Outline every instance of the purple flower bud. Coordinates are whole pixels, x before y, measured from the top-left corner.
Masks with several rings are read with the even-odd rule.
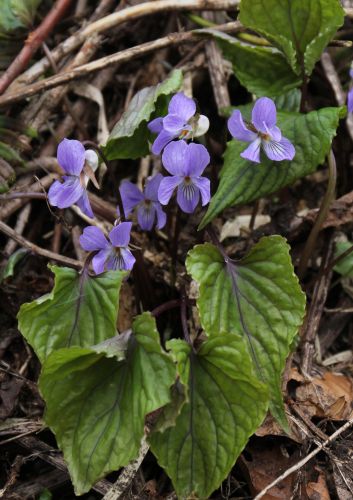
[[[161,174],[156,174],[155,176],[147,180],[145,187],[142,193],[137,187],[137,186],[128,181],[123,181],[120,187],[120,191],[124,207],[125,215],[129,215],[134,208],[137,207],[137,216],[138,222],[142,230],[151,230],[155,222],[158,229],[161,229],[166,224],[166,215],[161,206],[158,200],[158,189],[163,177]]]
[[[80,141],[74,140],[64,139],[58,144],[57,155],[57,159],[59,164],[64,171],[65,175],[63,177],[64,182],[56,181],[51,185],[48,193],[49,203],[53,206],[61,208],[68,208],[75,203],[87,216],[92,218],[94,215],[91,208],[86,189],[87,179],[83,171],[85,166],[85,161],[93,161],[92,155],[93,151],[89,153],[89,158],[87,158],[87,153]]]
[[[259,163],[260,161],[260,147],[262,147],[268,158],[274,161],[291,160],[295,157],[295,148],[287,138],[283,137],[281,131],[276,125],[277,120],[275,103],[270,99],[266,97],[262,97],[256,101],[252,111],[252,124],[244,124],[241,112],[237,110],[234,111],[228,121],[228,128],[232,136],[238,140],[252,143],[242,152],[240,156],[248,160]]]
[[[148,125],[150,131],[158,134],[152,146],[152,152],[155,154],[160,154],[164,147],[174,139],[188,139],[192,137],[197,137],[204,134],[208,130],[209,124],[208,118],[203,115],[196,115],[196,106],[194,100],[186,96],[182,92],[178,92],[170,101],[168,109],[168,114],[164,117],[159,117],[151,121]]]
[[[161,204],[166,205],[169,201],[176,187],[177,189],[177,203],[185,213],[193,213],[201,197],[203,207],[210,202],[210,180],[200,176],[210,161],[210,157],[206,148],[202,145],[193,143],[189,144],[182,140],[170,143],[165,149],[162,156],[162,161],[165,168],[172,176],[163,178],[158,189],[158,198]]]
[[[95,250],[97,253],[92,260],[92,265],[95,273],[100,274],[108,270],[131,270],[135,262],[135,258],[132,254],[128,247],[130,239],[130,235],[132,224],[131,222],[123,222],[113,228],[109,234],[109,242],[99,227],[93,226],[89,226],[84,229],[83,233],[80,237],[80,243],[83,249],[90,252]]]

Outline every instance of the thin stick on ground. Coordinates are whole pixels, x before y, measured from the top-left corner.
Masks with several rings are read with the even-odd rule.
[[[72,2],[72,0],[57,0],[57,1],[44,19],[42,23],[38,26],[36,30],[30,33],[22,49],[15,59],[0,78],[0,95],[7,89],[14,79],[24,71],[32,57],[52,31],[54,27],[63,17],[68,8]]]
[[[333,202],[335,196],[337,173],[335,157],[331,149],[328,155],[328,162],[329,178],[326,192],[321,204],[318,214],[303,251],[298,268],[297,274],[300,279],[303,278],[307,268],[309,260],[312,255],[317,239],[318,235],[327,216],[332,202]]]
[[[192,42],[201,36],[210,36],[201,30],[193,30],[183,33],[172,33],[162,38],[133,47],[110,55],[80,66],[69,71],[63,72],[30,85],[23,87],[16,91],[7,93],[0,97],[0,106],[8,105],[34,95],[42,91],[65,84],[69,82],[89,75],[111,65],[128,61],[157,50],[186,43]],[[217,30],[225,32],[232,32],[244,29],[238,21],[234,21],[217,27]]]
[[[140,449],[138,457],[133,461],[129,465],[123,469],[117,480],[112,487],[104,496],[102,500],[117,500],[122,498],[127,489],[133,480],[139,468],[149,449],[149,447],[145,439],[143,439]]]
[[[228,10],[232,8],[236,8],[239,4],[240,0],[209,0],[156,0],[134,5],[113,13],[87,25],[64,41],[52,51],[53,60],[57,62],[84,43],[85,40],[93,34],[103,33],[110,29],[115,28],[123,23],[162,12],[193,10]],[[50,67],[50,63],[47,58],[43,58],[35,64],[25,73],[19,78],[17,83],[31,83],[42,75]]]
[[[253,500],[259,500],[265,496],[271,489],[290,475],[300,469],[321,451],[325,449],[329,445],[335,441],[339,436],[349,428],[353,426],[353,418],[348,421],[336,431],[325,441],[321,444],[305,457],[296,464],[288,469],[271,483],[262,490]]]
[[[60,263],[76,269],[82,269],[83,263],[79,261],[50,251],[42,248],[34,244],[22,236],[16,233],[16,231],[6,224],[0,220],[0,231],[17,242],[21,246],[28,249],[35,254],[39,255],[48,259],[53,260]]]

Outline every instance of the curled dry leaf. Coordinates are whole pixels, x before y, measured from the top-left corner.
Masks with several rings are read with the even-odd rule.
[[[291,373],[291,379],[300,383],[295,392],[295,401],[300,406],[302,411],[310,418],[314,417],[327,418],[334,420],[347,420],[352,418],[353,413],[352,409],[353,405],[353,382],[351,378],[337,373],[327,372],[322,375],[306,381],[302,375],[294,368]]]

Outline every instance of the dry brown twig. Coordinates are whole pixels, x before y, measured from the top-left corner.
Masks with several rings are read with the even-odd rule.
[[[0,232],[15,240],[19,245],[27,249],[36,254],[46,258],[60,263],[76,269],[81,269],[83,264],[83,263],[79,261],[50,251],[42,248],[36,245],[28,240],[22,236],[16,233],[16,231],[6,224],[0,220]]]
[[[36,94],[42,91],[61,85],[66,84],[73,80],[83,77],[111,65],[128,61],[157,50],[174,45],[191,42],[198,37],[208,35],[199,29],[181,33],[172,33],[162,38],[133,47],[101,58],[92,62],[78,67],[70,71],[63,72],[28,86],[12,93],[7,93],[0,97],[0,106],[8,105]],[[230,32],[239,31],[244,29],[238,20],[217,27],[217,31]]]
[[[62,18],[73,0],[57,0],[53,7],[36,30],[30,33],[22,49],[15,59],[0,78],[0,95],[4,92],[18,75],[22,73],[35,53],[52,31],[54,27]]]
[[[336,431],[325,441],[321,444],[305,457],[296,464],[288,469],[271,483],[262,490],[253,500],[259,500],[262,498],[275,486],[293,473],[300,469],[321,451],[326,449],[325,448],[329,445],[335,441],[340,435],[348,429],[353,426],[353,418],[348,421]]]
[[[86,39],[94,34],[102,33],[123,23],[154,14],[162,12],[190,10],[227,10],[231,8],[236,8],[239,4],[241,0],[177,0],[158,0],[143,3],[132,6],[106,16],[84,27],[76,33],[61,43],[52,53],[53,60],[57,62],[81,45]],[[14,85],[31,83],[39,77],[50,67],[50,63],[47,58],[43,58],[35,64],[14,83]]]

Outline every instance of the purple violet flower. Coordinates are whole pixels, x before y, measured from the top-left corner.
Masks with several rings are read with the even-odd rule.
[[[130,222],[122,222],[111,230],[109,234],[109,242],[99,227],[93,226],[89,226],[84,229],[83,233],[80,237],[80,243],[83,249],[90,252],[95,251],[99,252],[92,258],[92,265],[95,273],[100,274],[108,270],[131,270],[136,260],[128,248],[132,223]]]
[[[295,155],[295,148],[287,138],[283,137],[281,131],[276,125],[277,120],[275,103],[270,99],[266,97],[262,97],[256,101],[252,111],[252,123],[245,125],[240,111],[235,109],[228,121],[228,128],[232,136],[240,141],[251,142],[251,144],[242,152],[240,156],[248,160],[255,162],[260,163],[260,147],[262,147],[269,159],[275,161],[292,160]]]
[[[347,108],[348,112],[353,112],[353,85],[348,92],[347,99]],[[351,78],[352,80],[353,78],[353,69],[350,69],[349,74]]]
[[[157,229],[161,229],[166,224],[166,215],[161,206],[158,200],[158,189],[163,177],[160,173],[146,181],[146,184],[142,193],[136,185],[128,181],[123,181],[120,187],[120,191],[126,216],[130,214],[133,209],[137,206],[137,216],[138,222],[142,230],[151,230],[156,220]]]
[[[57,180],[51,185],[48,193],[49,203],[53,206],[61,208],[67,208],[75,204],[89,217],[94,217],[88,197],[86,186],[88,181],[88,177],[95,181],[93,170],[91,165],[98,164],[98,158],[96,153],[92,150],[86,150],[79,140],[70,140],[65,138],[58,146],[57,153],[57,161],[64,171],[66,175],[63,176],[63,183]]]
[[[149,131],[159,134],[152,145],[152,152],[155,154],[160,154],[164,147],[170,142],[175,139],[188,139],[192,137],[198,137],[206,133],[209,127],[209,119],[204,115],[200,115],[196,114],[196,105],[193,99],[185,96],[181,91],[172,97],[168,107],[168,114],[164,117],[157,117],[148,124]]]
[[[182,210],[187,213],[192,213],[198,204],[201,193],[202,204],[203,206],[210,202],[210,180],[200,176],[210,161],[210,157],[206,148],[202,145],[193,143],[187,144],[184,140],[179,141],[170,143],[165,149],[162,156],[162,163],[166,169],[172,176],[163,178],[160,184],[158,192],[158,198],[161,204],[166,205],[169,201],[175,188],[177,187],[177,203]]]

